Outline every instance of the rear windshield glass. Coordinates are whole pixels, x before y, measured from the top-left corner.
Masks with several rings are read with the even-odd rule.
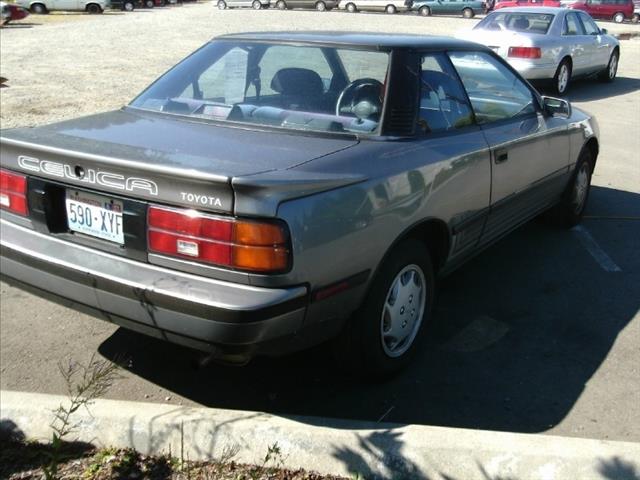
[[[142,109],[219,121],[272,126],[295,130],[372,134],[377,132],[382,110],[389,57],[387,52],[343,49],[321,46],[308,46],[217,40],[206,45],[164,75],[132,102],[131,106]]]
[[[554,18],[554,14],[530,13],[506,12],[496,12],[491,14],[481,21],[475,28],[480,29],[499,31],[503,30],[508,31],[526,32],[531,33],[546,34]]]

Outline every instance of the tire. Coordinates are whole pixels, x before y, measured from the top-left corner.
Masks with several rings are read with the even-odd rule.
[[[320,1],[315,4],[315,6],[316,10],[322,12],[327,10],[326,4],[322,1]]]
[[[396,7],[393,5],[387,5],[386,9],[385,7],[385,12],[388,14],[395,14],[397,11]]]
[[[353,3],[348,3],[345,8],[346,8],[347,12],[352,13],[357,13],[358,11],[356,5]]]
[[[131,1],[125,1],[123,4],[122,9],[123,11],[130,12],[134,11],[135,6],[133,2]]]
[[[36,4],[31,5],[30,10],[31,13],[36,14],[44,14],[48,13],[48,11],[44,5],[39,3],[34,3]]]
[[[595,160],[592,156],[590,149],[586,148],[580,154],[574,172],[568,185],[559,203],[549,211],[548,217],[559,227],[568,229],[573,227],[578,224],[582,220],[587,203],[590,191],[591,181]],[[577,190],[581,190],[580,195]]]
[[[225,1],[223,0],[219,0],[217,4],[217,6],[219,10],[223,10],[227,8],[227,5]]]
[[[407,239],[398,244],[384,260],[373,279],[365,299],[336,341],[336,354],[340,365],[347,367],[350,372],[359,378],[376,381],[382,380],[398,372],[407,365],[425,335],[426,326],[431,318],[435,291],[435,279],[429,252],[423,243],[414,239]],[[405,337],[394,342],[393,331]],[[403,303],[398,307],[398,301]]]
[[[102,13],[102,10],[100,6],[92,3],[93,4],[88,4],[86,7],[86,11],[90,14],[98,14]]]
[[[474,17],[475,15],[474,11],[470,8],[464,8],[462,12],[462,14],[463,18],[470,19]]]
[[[425,16],[431,16],[431,11],[429,7],[427,6],[421,6],[418,11],[420,15]]]
[[[155,3],[154,0],[145,0],[144,4],[146,8],[148,8],[150,9],[155,7]]]
[[[611,55],[607,67],[599,75],[598,77],[600,81],[607,83],[613,82],[616,76],[619,62],[619,52],[616,50],[614,50]]]
[[[556,72],[554,76],[554,89],[559,95],[563,95],[567,92],[571,78],[571,63],[569,59],[565,57],[559,65]]]
[[[262,9],[262,5],[260,1],[258,0],[254,0],[251,5],[254,10],[258,10]]]
[[[635,24],[637,24],[640,20],[640,13],[634,13],[631,19],[631,22]]]
[[[616,23],[623,23],[625,19],[625,17],[624,13],[620,12],[618,12],[613,15],[612,20]]]
[[[287,9],[287,5],[285,1],[283,0],[278,0],[276,4],[276,8],[280,10],[285,10]]]

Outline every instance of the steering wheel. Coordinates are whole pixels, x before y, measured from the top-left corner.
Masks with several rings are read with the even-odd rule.
[[[336,117],[346,113],[351,114],[362,120],[381,114],[382,106],[383,84],[377,80],[372,78],[363,78],[355,80],[347,85],[340,93],[336,105]]]

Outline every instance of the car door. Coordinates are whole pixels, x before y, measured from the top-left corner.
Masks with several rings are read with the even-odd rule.
[[[551,205],[559,198],[568,180],[569,162],[569,146],[566,121],[542,114],[537,96],[526,83],[509,67],[492,53],[486,52],[461,51],[448,53],[467,91],[474,110],[476,121],[480,126],[491,149],[492,161],[491,209],[481,242],[488,242],[514,228]]]
[[[431,211],[438,211],[441,218],[447,219],[452,233],[451,257],[454,261],[460,261],[475,251],[490,209],[491,165],[490,150],[481,129],[474,121],[471,105],[459,78],[445,53],[426,53],[422,53],[419,77],[419,93],[417,141],[413,148],[415,158],[424,164],[414,172],[410,171],[408,178],[409,191],[422,191],[411,185],[428,185],[429,196],[427,204]]]
[[[71,11],[84,9],[85,4],[83,1],[83,8],[81,8],[79,0],[51,0],[50,4],[53,6],[49,10],[67,10]]]
[[[593,38],[585,34],[584,28],[582,23],[578,17],[578,12],[567,12],[565,16],[562,35],[568,42],[571,53],[572,65],[572,75],[579,75],[588,71],[590,59],[595,53],[595,43]]]
[[[610,37],[602,34],[600,29],[589,15],[583,12],[578,12],[578,16],[583,26],[586,35],[592,38],[592,56],[586,59],[585,63],[589,73],[592,73],[601,70],[606,67],[609,61],[609,57],[613,46],[610,41]]]

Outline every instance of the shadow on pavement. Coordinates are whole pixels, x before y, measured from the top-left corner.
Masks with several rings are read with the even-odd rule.
[[[286,416],[297,415],[524,432],[542,432],[559,423],[573,407],[591,377],[606,358],[620,331],[634,318],[640,307],[640,259],[636,242],[640,235],[640,220],[611,220],[608,215],[627,216],[640,211],[640,195],[633,193],[594,186],[587,214],[601,219],[586,219],[583,225],[623,271],[605,272],[571,231],[559,230],[538,221],[527,224],[442,281],[431,338],[404,373],[384,384],[362,384],[341,374],[323,346],[280,359],[258,358],[242,369],[215,365],[194,368],[195,352],[121,329],[100,345],[99,352],[110,360],[123,355],[131,359],[130,372],[198,403],[212,407],[260,411]],[[598,422],[597,411],[589,421]]]
[[[613,83],[603,83],[595,78],[587,78],[572,80],[568,93],[563,97],[573,102],[584,102],[619,96],[634,92],[640,89],[640,79],[624,77],[617,77]],[[548,84],[541,84],[537,86],[542,95],[559,96]]]

